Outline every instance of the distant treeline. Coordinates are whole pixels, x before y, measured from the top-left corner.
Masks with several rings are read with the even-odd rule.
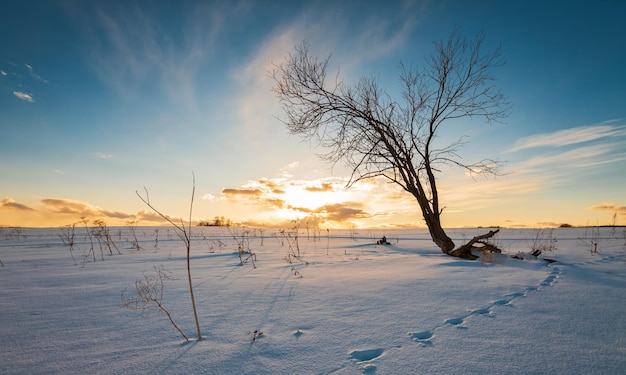
[[[204,220],[206,221],[201,221],[196,225],[201,226],[207,226],[224,227],[228,227],[232,226],[232,220],[228,219],[223,216],[216,216],[212,221]]]

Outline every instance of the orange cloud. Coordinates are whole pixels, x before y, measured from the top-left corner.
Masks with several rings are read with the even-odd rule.
[[[372,215],[360,208],[355,208],[362,205],[358,203],[348,202],[344,202],[346,203],[341,203],[325,205],[315,210],[317,213],[324,214],[327,220],[332,221],[340,222],[344,221],[348,221],[358,219],[366,219],[372,217]]]
[[[126,212],[99,208],[88,203],[64,198],[47,198],[39,200],[39,205],[35,208],[17,202],[11,198],[5,198],[0,203],[0,226],[50,227],[64,225],[84,219],[90,222],[101,219],[111,226],[120,226],[127,225],[129,221],[136,221],[144,225],[163,225],[167,224],[166,220],[158,214],[151,211],[141,210],[135,214]],[[181,222],[181,218],[168,215],[164,215],[177,225]],[[205,219],[199,218],[193,222],[201,221]]]
[[[44,207],[45,208],[55,213],[58,213],[74,215],[78,217],[91,217],[95,216],[99,217],[102,216],[117,219],[133,219],[134,215],[119,211],[114,211],[98,208],[82,202],[67,199],[51,198],[46,199],[42,199],[41,202]]]
[[[282,186],[279,185],[281,181],[272,180],[265,178],[261,178],[263,179],[258,180],[258,183],[270,189],[272,193],[277,194],[283,194],[286,192],[285,191]]]
[[[588,207],[589,210],[603,210],[615,212],[621,215],[626,215],[626,206],[619,206],[612,203],[606,203],[606,202],[599,205]]]
[[[233,188],[225,188],[220,192],[225,196],[230,199],[236,199],[239,197],[259,197],[264,193],[259,189],[251,189],[245,188],[241,189]]]
[[[298,217],[309,222],[344,224],[356,222],[362,223],[367,220],[375,217],[387,224],[392,221],[390,212],[406,209],[406,195],[400,195],[396,189],[389,189],[389,185],[385,180],[365,181],[352,189],[345,189],[346,178],[339,178],[311,180],[295,180],[282,177],[280,178],[262,178],[258,180],[249,181],[239,187],[222,189],[222,198],[231,202],[256,205],[258,214],[266,220],[293,220]]]
[[[284,201],[280,199],[275,199],[270,198],[263,200],[268,206],[278,208],[283,208],[285,207],[285,203]]]
[[[331,192],[335,191],[333,184],[329,183],[323,183],[319,186],[308,186],[304,189],[310,192]]]
[[[2,200],[2,203],[0,207],[5,208],[18,210],[23,211],[35,211],[34,209],[27,206],[23,204],[17,202],[11,198],[6,198]]]
[[[135,216],[136,220],[140,222],[152,222],[156,223],[165,224],[166,220],[161,216],[155,212],[142,210],[138,212]],[[176,218],[168,215],[165,215],[168,219],[177,224],[180,222],[180,218]]]

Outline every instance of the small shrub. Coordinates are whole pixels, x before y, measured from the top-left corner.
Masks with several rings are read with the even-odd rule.
[[[600,228],[597,226],[591,228],[590,236],[587,236],[587,231],[585,231],[585,238],[579,238],[588,249],[591,255],[595,255],[595,254],[599,253],[600,233]]]
[[[535,235],[531,249],[531,255],[537,257],[548,252],[552,253],[557,250],[557,239],[553,235],[553,229],[548,229],[544,230],[540,229],[536,229]]]
[[[81,222],[85,228],[86,234],[89,240],[90,246],[89,250],[84,250],[83,255],[84,261],[91,255],[93,258],[94,263],[96,260],[96,258],[93,243],[93,237],[88,225],[88,221],[85,217],[81,217]]]
[[[241,266],[249,262],[252,264],[253,268],[256,268],[255,262],[256,260],[256,254],[250,250],[250,236],[249,238],[250,230],[242,230],[240,231],[233,227],[229,227],[232,236],[237,245],[237,251]]]
[[[73,223],[60,228],[61,232],[59,236],[65,245],[68,246],[70,253],[75,265],[77,265],[76,259],[73,252],[75,243],[75,229],[76,223]]]
[[[175,323],[169,311],[164,307],[162,302],[163,298],[164,282],[171,279],[171,275],[169,271],[165,270],[162,265],[158,267],[154,267],[155,275],[148,275],[144,274],[144,278],[135,281],[135,290],[136,294],[132,297],[128,298],[124,295],[125,289],[121,294],[122,306],[134,310],[144,311],[156,306],[162,312],[167,316],[170,322],[187,342],[189,339],[179,326]]]
[[[158,241],[159,229],[157,228],[158,229],[154,229],[155,233],[155,238],[154,251],[155,253],[158,252]]]
[[[136,250],[138,251],[143,249],[140,245],[136,235],[136,231],[137,221],[132,220],[127,222],[127,226],[133,238],[131,242],[131,247]]]
[[[109,250],[109,255],[113,255],[112,246],[114,247],[119,255],[121,255],[121,253],[110,236],[109,229],[106,224],[103,220],[95,220],[94,223],[96,226],[92,228],[92,234],[98,241],[100,247],[100,251],[102,260],[104,260],[103,256],[105,248]]]

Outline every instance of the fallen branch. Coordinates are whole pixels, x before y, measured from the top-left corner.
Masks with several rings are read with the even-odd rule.
[[[499,228],[482,235],[476,236],[467,243],[456,249],[447,254],[449,255],[465,259],[474,260],[479,257],[471,252],[474,250],[481,251],[485,251],[497,253],[501,253],[501,249],[500,249],[494,244],[490,242],[484,240],[492,237],[499,232]]]

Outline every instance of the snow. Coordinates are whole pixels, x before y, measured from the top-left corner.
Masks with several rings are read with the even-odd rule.
[[[96,242],[96,261],[80,256],[90,247],[84,228],[76,227],[75,266],[67,246],[60,240],[60,228],[12,230],[4,227],[0,233],[0,312],[0,374],[90,373],[163,374],[336,374],[505,373],[509,374],[556,373],[618,374],[626,372],[626,261],[623,228],[602,228],[594,236],[589,228],[554,229],[557,250],[544,256],[558,260],[554,264],[528,255],[538,230],[528,229],[502,229],[495,239],[506,252],[490,263],[457,259],[442,255],[424,230],[319,231],[319,237],[300,229],[298,241],[303,262],[287,263],[288,240],[274,229],[249,230],[249,247],[256,255],[255,269],[250,262],[240,266],[236,243],[227,228],[192,227],[191,272],[203,339],[198,342],[186,277],[186,249],[171,228],[161,227],[156,248],[154,227],[136,227],[142,251],[131,248],[131,233],[127,227],[110,227],[111,235],[123,255],[101,255]],[[136,282],[162,265],[174,278],[165,282],[162,303],[190,339],[187,343],[157,308],[141,312],[122,307],[121,291],[132,296]],[[456,243],[488,230],[480,229],[448,230]],[[384,234],[392,244],[385,246],[374,244]],[[590,241],[597,239],[599,252],[592,255]],[[524,260],[511,258],[515,254],[526,255]]]

